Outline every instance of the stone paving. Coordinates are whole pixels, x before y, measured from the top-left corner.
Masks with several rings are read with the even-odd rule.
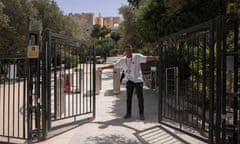
[[[123,119],[125,112],[126,103],[125,88],[124,84],[122,84],[120,90],[121,90],[120,94],[113,94],[113,74],[112,70],[104,70],[102,73],[102,88],[100,92],[96,97],[96,118],[92,121],[88,123],[83,124],[77,127],[59,135],[53,137],[40,142],[37,144],[183,144],[187,143],[192,144],[204,144],[204,142],[200,141],[189,136],[183,133],[166,127],[158,123],[158,102],[156,92],[144,86],[145,112],[145,121],[139,120],[137,99],[136,95],[133,96],[132,113],[132,117],[129,119]]]

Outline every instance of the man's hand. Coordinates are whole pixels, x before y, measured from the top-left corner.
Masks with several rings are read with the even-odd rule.
[[[102,70],[102,67],[99,67],[98,66],[97,71],[102,72],[103,68]]]

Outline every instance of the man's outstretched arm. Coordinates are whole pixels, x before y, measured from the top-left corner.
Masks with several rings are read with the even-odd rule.
[[[96,69],[99,71],[101,71],[105,69],[110,69],[114,68],[114,65],[112,64],[108,64],[106,65],[100,66]]]
[[[147,61],[158,61],[159,60],[159,56],[147,56]]]

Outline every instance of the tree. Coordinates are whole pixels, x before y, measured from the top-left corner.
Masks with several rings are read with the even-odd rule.
[[[107,35],[112,31],[105,26],[101,27],[102,26],[98,24],[94,24],[96,25],[93,25],[93,29],[91,35],[91,37],[96,38],[98,40],[104,39],[106,36]]]
[[[8,28],[9,24],[8,26],[9,20],[8,16],[3,13],[3,8],[5,7],[3,3],[1,1],[0,4],[0,30],[2,34],[4,30]],[[0,44],[0,54],[2,54],[4,50],[4,47],[1,41]],[[4,40],[2,36],[0,34],[0,39],[3,40]]]
[[[172,29],[168,29],[169,21],[171,21],[171,19],[166,19],[166,12],[167,8],[165,6],[163,2],[163,0],[156,1],[152,0],[147,0],[149,1],[145,1],[141,7],[137,11],[137,23],[138,27],[137,28],[139,32],[139,34],[142,40],[146,42],[153,42],[157,40],[162,34],[170,31],[171,30],[175,28],[173,27],[170,28]]]
[[[101,34],[101,25],[97,24],[95,24],[94,26],[93,24],[93,29],[91,35],[91,37],[95,38],[99,40],[101,36],[100,32]]]
[[[55,1],[49,0],[17,0],[19,1],[13,0],[0,0],[0,31],[1,29],[0,37],[1,41],[0,42],[0,52],[9,54],[24,53],[26,48],[27,23],[27,17],[30,16],[31,20],[32,30],[37,30],[41,31],[46,28],[52,30],[53,32],[75,37],[76,38],[80,38],[80,29],[76,22],[69,16],[65,16],[60,10],[57,5]]]
[[[210,0],[173,0],[169,1],[165,0],[147,0],[143,1],[139,0],[127,0],[130,4],[129,6],[125,6],[121,7],[119,11],[123,15],[124,19],[123,29],[129,33],[127,34],[133,36],[134,34],[139,35],[133,37],[145,43],[151,42],[152,43],[156,42],[159,38],[164,36],[181,30],[198,24],[209,20],[210,19],[214,18],[219,15],[225,14],[225,11],[227,0],[217,1],[219,0],[208,1]],[[124,41],[128,41],[129,37],[124,34]]]
[[[5,14],[3,12],[3,8],[5,7],[3,3],[1,1],[0,4],[0,31],[3,30],[3,29],[8,27],[9,19],[9,17]]]
[[[121,42],[123,44],[121,45],[130,44],[137,48],[142,47],[142,41],[139,36],[139,32],[137,28],[138,27],[137,23],[136,14],[136,9],[134,7],[130,6],[124,6],[120,8],[119,11],[123,16],[124,21],[120,24],[120,28],[122,32],[122,36],[123,38]]]
[[[112,32],[111,34],[111,38],[115,43],[115,48],[117,52],[118,53],[119,53],[118,44],[117,45],[118,42],[121,38],[120,33],[116,32]]]
[[[45,0],[32,0],[32,2],[34,6],[38,11],[37,18],[42,21],[42,28],[44,29],[48,28],[52,30],[50,31],[57,32],[58,32],[62,30],[62,26],[61,26],[63,22],[63,15],[59,8],[58,7],[55,1]]]
[[[116,32],[112,32],[111,34],[111,38],[115,41],[116,44],[120,39],[121,38],[120,33]]]
[[[105,26],[104,25],[101,29],[101,30],[100,34],[101,38],[106,38],[107,35],[111,33],[111,29],[110,29]]]
[[[42,21],[42,28],[44,29],[48,28],[49,29],[53,32],[58,33],[65,35],[72,36],[76,38],[79,38],[80,36],[80,29],[77,23],[69,16],[65,16],[58,6],[56,2],[55,1],[47,0],[32,0],[32,2],[35,7],[38,11],[38,15],[37,18]]]
[[[40,22],[35,19],[37,12],[34,8],[32,4],[29,0],[23,0],[19,1],[13,0],[1,0],[1,7],[2,5],[1,12],[1,16],[5,19],[1,19],[1,21],[5,22],[1,24],[1,32],[0,37],[1,41],[0,43],[0,47],[4,53],[10,54],[23,53],[25,49],[26,45],[26,41],[27,23],[27,17],[31,15],[33,22],[32,26],[36,28],[37,27],[38,29]]]
[[[111,37],[114,41],[117,47],[117,43],[120,39],[121,38],[120,33],[116,32],[112,32],[111,35]]]
[[[140,5],[141,0],[128,0],[129,4],[130,4],[134,7],[138,8]]]
[[[64,16],[63,19],[62,28],[60,32],[58,33],[62,33],[60,34],[71,36],[75,38],[80,38],[81,36],[81,30],[79,26],[74,20],[71,16]]]
[[[111,55],[111,50],[113,50],[114,46],[114,42],[109,38],[105,38],[107,39],[99,40],[96,42],[96,55],[99,55],[103,57],[103,58],[107,58],[106,57]]]

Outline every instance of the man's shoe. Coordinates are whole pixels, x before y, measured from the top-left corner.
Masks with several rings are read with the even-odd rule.
[[[131,114],[126,114],[124,117],[124,119],[127,119],[131,117]]]
[[[145,120],[145,118],[143,114],[140,114],[139,120],[140,119],[141,120]]]

